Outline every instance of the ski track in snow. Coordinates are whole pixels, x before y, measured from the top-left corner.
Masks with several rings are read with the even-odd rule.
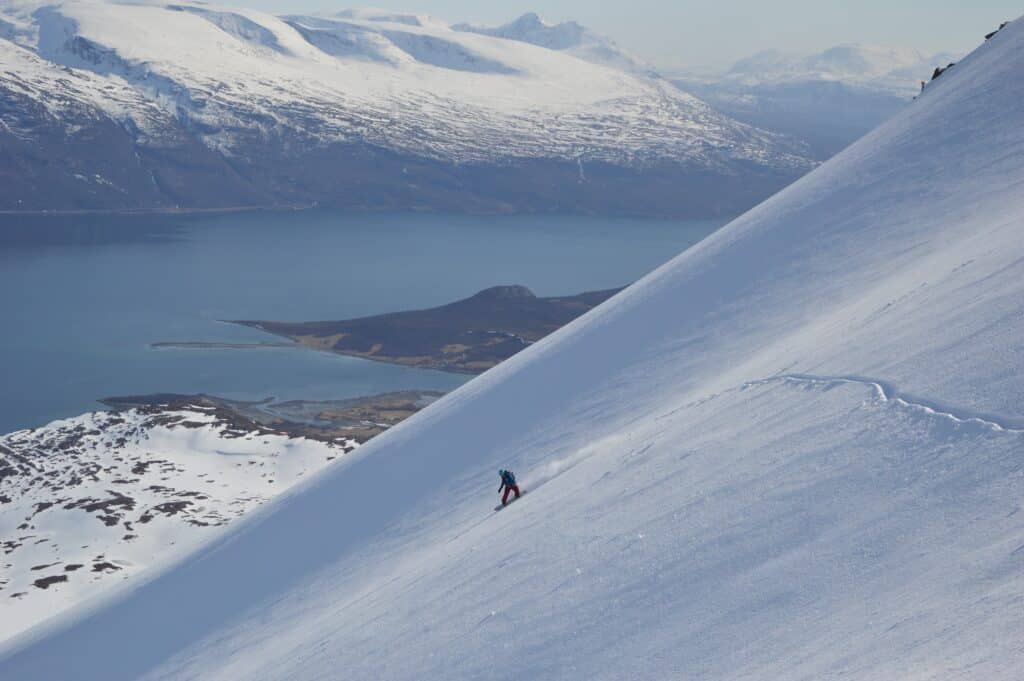
[[[951,406],[941,401],[924,398],[903,392],[890,381],[854,374],[823,375],[800,373],[786,373],[759,379],[747,381],[728,389],[706,395],[654,417],[658,421],[674,416],[680,412],[694,408],[733,392],[741,391],[756,386],[786,383],[828,388],[841,384],[857,384],[870,388],[880,403],[890,403],[900,408],[934,417],[946,419],[956,424],[975,425],[998,433],[1024,434],[1024,422],[981,413]]]
[[[839,385],[859,385],[868,388],[878,403],[892,405],[899,409],[930,417],[949,421],[955,425],[974,426],[1000,434],[1015,435],[1024,435],[1024,429],[1019,422],[948,406],[943,402],[910,395],[901,391],[890,381],[853,374],[821,375],[802,373],[787,373],[761,379],[746,381],[727,390],[707,395],[656,417],[655,421],[661,420],[702,405],[731,393],[740,392],[753,387],[786,384],[806,386],[826,391]],[[523,488],[535,491],[600,452],[600,448],[590,447],[561,458],[548,461],[538,470],[526,472]],[[465,528],[446,541],[450,543],[467,534],[489,519],[489,515]],[[629,457],[642,456],[654,446],[653,442],[647,442],[629,453]]]
[[[940,401],[923,398],[902,392],[891,381],[854,374],[824,375],[801,373],[787,373],[760,379],[746,381],[727,390],[710,394],[655,417],[657,421],[679,414],[731,393],[740,392],[753,387],[783,384],[802,385],[826,391],[839,385],[859,385],[868,388],[879,404],[890,404],[898,408],[929,417],[947,420],[956,425],[971,425],[1000,434],[1024,435],[1024,427],[1020,422],[952,407]],[[534,491],[589,459],[591,455],[600,453],[600,448],[587,448],[564,457],[546,462],[540,470],[528,472],[523,487]],[[466,535],[490,519],[489,515],[463,529],[447,540],[449,544]],[[647,442],[629,453],[630,457],[642,456],[654,446],[654,442]]]
[[[1024,433],[1024,423],[951,407],[939,401],[931,400],[903,393],[891,383],[884,380],[856,375],[821,375],[794,373],[780,375],[745,383],[739,388],[744,389],[750,386],[776,383],[782,381],[817,386],[848,383],[861,384],[872,389],[880,401],[884,403],[891,402],[903,408],[950,420],[958,424],[975,424],[999,432],[1004,432],[1017,434]]]

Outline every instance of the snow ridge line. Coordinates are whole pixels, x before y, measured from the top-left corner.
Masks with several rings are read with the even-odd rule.
[[[857,375],[820,375],[794,373],[779,375],[744,383],[740,389],[779,382],[787,382],[814,385],[844,383],[853,383],[867,386],[873,390],[881,402],[891,402],[907,409],[947,419],[959,424],[974,424],[1000,433],[1024,434],[1024,423],[962,409],[954,408],[939,402],[910,395],[902,392],[891,383],[883,380]]]

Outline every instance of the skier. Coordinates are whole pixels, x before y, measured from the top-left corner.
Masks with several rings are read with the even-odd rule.
[[[504,488],[504,494],[502,498],[502,506],[506,506],[508,502],[508,497],[510,492],[515,492],[515,499],[520,498],[520,492],[514,475],[511,471],[500,469],[498,474],[501,478],[501,484],[499,487],[499,494]]]

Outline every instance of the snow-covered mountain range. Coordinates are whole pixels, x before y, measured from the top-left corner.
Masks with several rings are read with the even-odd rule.
[[[890,93],[900,96],[911,96],[918,93],[920,81],[929,79],[934,68],[957,60],[961,55],[950,53],[926,54],[913,48],[858,44],[842,44],[812,55],[797,55],[775,50],[765,51],[739,61],[725,74],[724,79],[749,86],[773,83],[811,81],[831,81]]]
[[[1024,456],[1022,361],[1024,357],[1024,79],[1024,22],[1016,21],[960,62],[895,117],[805,177],[610,300],[247,515],[185,561],[156,568],[110,595],[11,642],[0,654],[0,677],[14,679],[257,678],[477,678],[938,679],[1017,680],[1024,665]],[[512,468],[528,493],[508,509],[493,513],[498,468]]]
[[[892,116],[920,92],[920,82],[929,80],[934,69],[956,61],[959,56],[949,53],[926,55],[915,49],[861,44],[844,44],[810,55],[798,55],[777,51],[762,52],[739,61],[723,74],[711,75],[674,74],[670,79],[680,87],[695,94],[722,112],[752,125],[778,132],[806,142],[815,158],[826,159]]]
[[[524,19],[492,36],[452,27],[431,17],[351,10],[328,16],[281,16],[196,3],[4,0],[0,7],[0,143],[9,159],[0,170],[0,209],[202,207],[328,204],[364,209],[557,210],[675,214],[716,214],[749,205],[812,167],[800,145],[733,120],[664,81],[581,59],[574,52],[594,53],[607,47],[576,26],[551,27]]]

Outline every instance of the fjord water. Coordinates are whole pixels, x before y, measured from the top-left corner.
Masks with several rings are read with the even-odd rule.
[[[224,319],[318,320],[347,318],[444,304],[497,284],[524,284],[540,295],[568,294],[626,285],[718,228],[724,221],[663,221],[552,216],[490,217],[427,215],[354,216],[322,211],[191,216],[107,215],[0,217],[0,376],[0,434],[99,408],[98,397],[159,392],[206,393],[239,399],[335,399],[401,389],[451,390],[470,378],[466,376],[414,369],[291,348],[241,349],[152,349],[149,344],[162,341],[258,342],[278,340],[259,332],[219,322]]]

